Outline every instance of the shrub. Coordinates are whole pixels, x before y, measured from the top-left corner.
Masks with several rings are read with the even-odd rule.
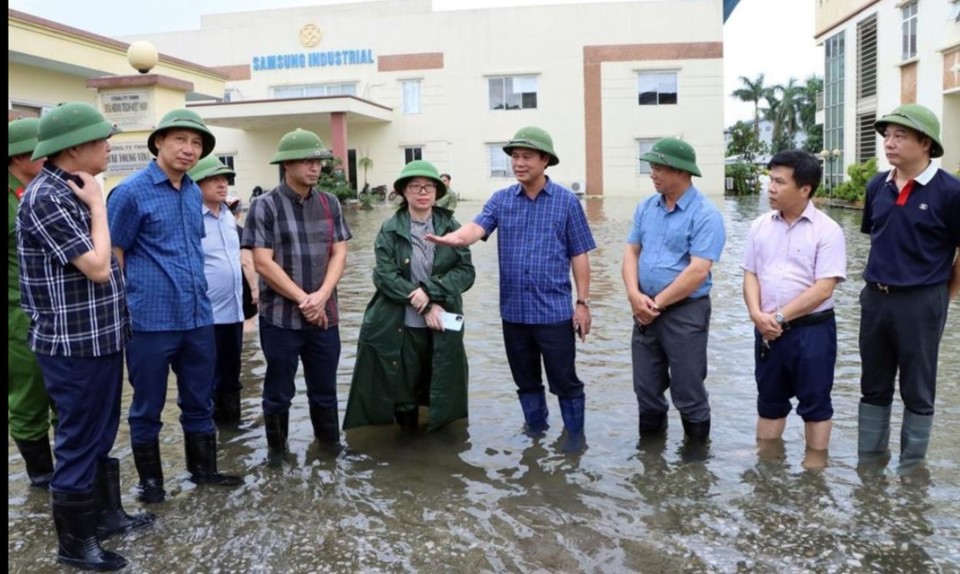
[[[739,162],[734,164],[725,165],[725,174],[726,178],[732,178],[733,182],[733,188],[725,191],[727,194],[736,195],[750,195],[759,193],[759,183],[758,176],[760,169],[757,165],[750,163]]]
[[[316,188],[333,194],[342,202],[346,200],[355,198],[356,194],[347,181],[341,167],[342,163],[339,158],[335,158],[326,165],[322,170]]]
[[[833,198],[853,202],[862,202],[865,197],[867,183],[878,173],[876,158],[872,158],[866,162],[861,164],[856,164],[849,166],[847,172],[850,178],[833,188]]]

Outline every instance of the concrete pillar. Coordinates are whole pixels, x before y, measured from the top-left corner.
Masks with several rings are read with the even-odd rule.
[[[345,112],[332,112],[331,115],[330,127],[332,140],[331,144],[332,148],[332,152],[335,157],[340,159],[342,163],[341,167],[346,180],[349,174],[347,143],[348,139],[347,132],[347,118]]]

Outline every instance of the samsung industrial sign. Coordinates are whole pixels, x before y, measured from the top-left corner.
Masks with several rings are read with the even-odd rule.
[[[258,71],[283,70],[337,66],[371,64],[375,63],[371,49],[355,50],[324,51],[256,56],[252,58],[252,71]]]

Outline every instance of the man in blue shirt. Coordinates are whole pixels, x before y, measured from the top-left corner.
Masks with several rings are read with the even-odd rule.
[[[502,148],[510,157],[517,184],[495,193],[474,221],[443,237],[427,236],[430,241],[455,247],[469,246],[499,229],[500,304],[506,353],[518,392],[528,433],[539,437],[547,428],[548,411],[542,378],[541,358],[551,392],[558,395],[566,435],[563,450],[578,451],[585,447],[584,430],[585,397],[582,383],[575,371],[575,331],[583,341],[590,331],[590,269],[588,252],[596,247],[582,207],[573,193],[553,182],[545,173],[546,168],[560,163],[549,134],[540,128],[524,127]],[[574,304],[569,276],[572,269],[577,291]]]
[[[861,231],[870,234],[871,248],[863,275],[866,283],[860,295],[861,317],[859,340],[862,370],[858,425],[858,449],[861,460],[886,462],[895,379],[899,371],[900,393],[904,406],[900,446],[900,472],[909,472],[925,460],[933,421],[939,345],[943,334],[950,300],[960,292],[960,180],[931,163],[931,158],[943,156],[939,121],[929,109],[916,104],[906,104],[879,119],[874,126],[884,139],[884,152],[893,169],[881,173],[868,183]]]
[[[201,242],[204,232],[200,189],[186,172],[214,149],[215,138],[195,112],[179,108],[166,114],[148,139],[148,147],[157,159],[116,187],[107,199],[111,238],[126,277],[133,336],[127,348],[127,370],[134,391],[129,416],[133,452],[140,479],[140,500],[152,504],[165,500],[159,445],[161,414],[166,401],[168,375],[172,366],[177,378],[180,421],[184,431],[187,466],[195,483],[236,486],[243,482],[237,477],[220,474],[217,470],[215,427],[212,418],[212,398],[214,379],[215,341],[212,306],[208,297]]]
[[[721,256],[725,240],[725,231],[721,215],[711,202],[692,185],[692,176],[700,176],[694,149],[687,142],[674,138],[663,138],[639,158],[651,164],[651,178],[658,193],[638,204],[623,256],[622,275],[635,323],[632,338],[633,379],[638,405],[640,439],[662,436],[666,432],[668,404],[663,395],[669,388],[674,405],[680,413],[687,440],[691,446],[705,445],[710,433],[710,407],[704,382],[707,374],[707,349],[711,303],[709,295],[712,284],[711,267]]]

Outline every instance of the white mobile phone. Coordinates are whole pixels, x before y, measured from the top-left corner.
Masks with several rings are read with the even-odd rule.
[[[444,329],[447,330],[458,331],[462,330],[464,319],[463,315],[446,312],[441,313],[441,321]]]

